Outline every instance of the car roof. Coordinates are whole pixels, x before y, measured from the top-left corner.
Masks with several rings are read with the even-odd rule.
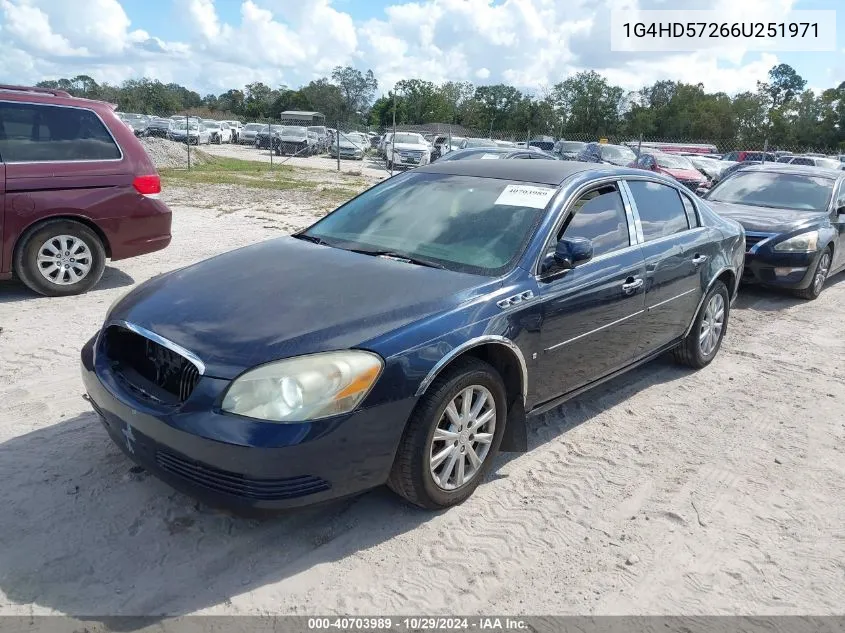
[[[639,170],[618,168],[602,165],[598,169],[595,163],[572,161],[540,160],[535,161],[525,160],[454,160],[434,163],[414,170],[419,172],[504,179],[557,186],[572,175],[592,170],[600,171],[604,174],[632,175],[646,173]]]
[[[105,101],[75,97],[62,90],[55,90],[24,86],[4,85],[0,86],[0,96],[5,100],[9,100],[50,105],[61,105],[77,107],[106,108],[116,112],[116,105]]]
[[[797,165],[786,163],[780,163],[766,162],[768,163],[750,164],[743,168],[743,171],[749,171],[768,172],[788,174],[796,174],[814,176],[825,176],[837,179],[845,176],[845,172],[835,169],[831,169],[815,166]]]

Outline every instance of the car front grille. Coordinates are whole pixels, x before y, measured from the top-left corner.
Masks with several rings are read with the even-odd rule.
[[[224,471],[159,448],[155,457],[157,466],[166,472],[213,491],[230,495],[262,501],[272,501],[299,497],[324,491],[330,489],[330,483],[318,477],[307,475],[287,478],[267,479],[250,478],[242,474]]]
[[[115,375],[123,386],[137,397],[159,404],[176,405],[183,403],[189,398],[200,379],[199,369],[188,359],[176,352],[148,338],[120,326],[112,325],[105,330],[102,348]]]
[[[745,244],[746,252],[748,252],[757,244],[763,240],[771,236],[768,234],[750,233],[746,233],[745,238]]]

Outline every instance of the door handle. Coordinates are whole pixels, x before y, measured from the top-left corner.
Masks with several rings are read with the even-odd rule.
[[[708,258],[707,256],[703,255],[696,254],[692,259],[692,263],[696,266],[698,266],[706,262]]]
[[[642,278],[629,278],[622,286],[623,292],[627,294],[631,294],[637,289],[641,287],[644,283]]]

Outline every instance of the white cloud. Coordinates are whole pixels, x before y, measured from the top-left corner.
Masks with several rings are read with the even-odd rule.
[[[329,74],[334,66],[347,64],[374,71],[383,92],[403,78],[416,77],[433,81],[462,80],[486,83],[508,82],[530,92],[562,80],[580,70],[595,70],[629,90],[662,78],[701,83],[708,89],[731,93],[753,89],[779,57],[771,54],[749,56],[743,49],[729,48],[693,53],[615,53],[609,49],[609,13],[611,9],[713,9],[728,20],[765,15],[767,21],[781,19],[798,0],[521,0],[419,0],[391,5],[378,18],[355,22],[350,14],[353,3],[328,0],[176,0],[180,10],[172,12],[185,41],[169,41],[151,27],[148,32],[134,28],[119,0],[0,0],[0,73],[8,80],[29,83],[52,77],[86,74],[113,82],[141,75],[182,83],[201,92],[218,92],[254,81],[295,86]],[[845,65],[845,53],[826,54],[824,66],[834,79]],[[239,14],[232,20],[221,19],[223,3],[238,2]]]

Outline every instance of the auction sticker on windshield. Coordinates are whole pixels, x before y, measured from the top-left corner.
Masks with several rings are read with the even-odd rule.
[[[544,208],[556,190],[555,188],[521,185],[507,185],[495,202],[496,205],[504,205],[536,208],[540,209]]]

